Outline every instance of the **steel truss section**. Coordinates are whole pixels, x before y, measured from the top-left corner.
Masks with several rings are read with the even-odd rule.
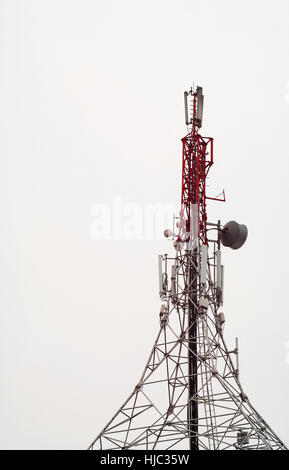
[[[285,449],[285,446],[251,404],[239,381],[238,358],[237,347],[229,351],[223,338],[223,325],[220,321],[220,303],[216,286],[217,254],[217,241],[209,243],[211,252],[207,262],[207,281],[206,285],[200,283],[200,249],[196,256],[192,250],[178,250],[175,258],[167,258],[166,265],[173,267],[174,277],[164,296],[166,308],[160,318],[160,328],[145,368],[138,383],[126,401],[92,443],[89,449],[108,449],[112,450],[137,449],[153,450],[162,449],[189,449],[191,441],[198,442],[198,450],[237,450]],[[197,368],[194,377],[190,376],[188,364],[188,352],[196,357]],[[198,423],[192,422],[187,412],[192,403],[198,410]],[[193,324],[189,320],[189,306],[193,301],[197,314]],[[195,262],[196,279],[192,279],[188,274],[188,267]],[[196,331],[196,349],[191,349],[191,330]],[[189,393],[191,379],[198,384],[194,394]]]

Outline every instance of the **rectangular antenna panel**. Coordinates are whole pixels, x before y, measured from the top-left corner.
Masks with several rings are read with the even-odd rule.
[[[158,255],[158,259],[159,273],[159,294],[161,295],[163,292],[163,279],[162,262],[162,255]]]
[[[184,96],[185,112],[185,119],[186,125],[189,125],[190,124],[188,112],[188,92],[184,92]]]
[[[219,249],[217,252],[216,250],[217,267],[217,272],[216,287],[221,290],[222,285],[221,278],[221,252]]]
[[[202,127],[203,106],[204,100],[204,96],[202,93],[202,87],[197,87],[197,92],[196,90],[197,96],[197,114],[198,126],[201,127]]]
[[[201,256],[201,260],[200,279],[200,283],[204,285],[206,285],[207,280],[206,276],[207,268],[207,259],[208,249],[207,245],[202,245]]]
[[[171,292],[173,296],[176,294],[176,269],[175,265],[172,265],[171,268]]]

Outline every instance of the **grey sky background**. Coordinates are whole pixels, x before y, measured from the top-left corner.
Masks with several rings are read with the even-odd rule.
[[[185,136],[183,92],[194,83],[204,87],[205,99],[203,134],[215,138],[215,160],[210,179],[213,197],[225,188],[227,203],[209,203],[208,212],[210,221],[235,219],[248,226],[249,236],[245,246],[237,252],[222,249],[225,268],[225,337],[228,345],[233,345],[235,336],[239,337],[241,378],[244,389],[257,409],[285,443],[289,445],[289,325],[287,269],[288,197],[289,35],[288,29],[289,1],[227,1],[163,0],[129,1],[1,0],[0,5],[1,104],[0,233],[0,446],[4,449],[65,449],[86,448],[138,382],[159,326],[157,255],[164,252],[174,253],[168,240],[94,240],[90,234],[92,221],[91,208],[99,202],[111,206],[115,196],[120,196],[124,204],[179,204],[181,185],[181,137]]]

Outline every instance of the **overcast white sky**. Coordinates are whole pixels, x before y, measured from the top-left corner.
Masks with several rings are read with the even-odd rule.
[[[235,219],[249,227],[249,238],[240,252],[224,251],[226,338],[229,345],[239,336],[241,377],[243,385],[253,404],[280,437],[289,445],[289,352],[288,265],[287,240],[288,226],[289,4],[286,0],[265,1],[125,0],[24,0],[1,0],[0,5],[1,104],[0,233],[0,447],[6,449],[65,449],[86,448],[137,383],[157,332],[159,312],[157,254],[173,249],[167,240],[96,240],[91,237],[92,209],[97,203],[112,205],[114,197],[119,196],[124,204],[178,204],[180,200],[181,176],[181,138],[185,133],[182,92],[194,83],[204,87],[205,101],[203,134],[215,138],[215,164],[211,172],[211,189],[214,196],[225,187],[227,204],[210,203],[208,210],[210,221]]]

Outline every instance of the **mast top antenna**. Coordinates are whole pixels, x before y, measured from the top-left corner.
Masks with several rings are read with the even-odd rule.
[[[194,86],[188,91],[184,92],[185,116],[185,121],[187,126],[191,126],[201,128],[202,126],[203,107],[204,99],[203,91],[202,87],[198,86],[194,92]]]

